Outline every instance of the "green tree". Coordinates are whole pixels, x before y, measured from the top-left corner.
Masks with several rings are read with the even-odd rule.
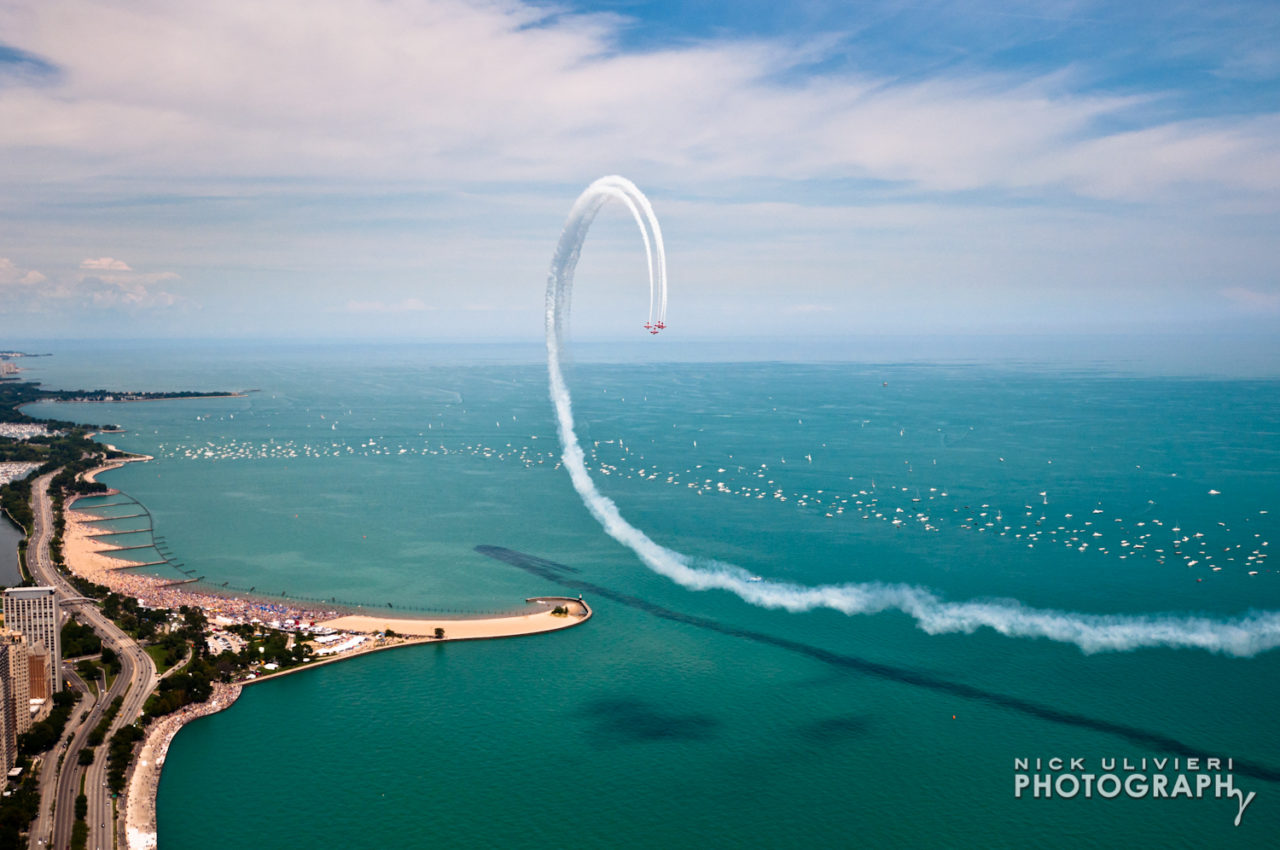
[[[87,842],[89,834],[89,828],[87,823],[82,820],[78,820],[73,825],[71,841],[71,845],[72,850],[85,850],[87,847]]]
[[[74,619],[69,619],[62,629],[60,637],[63,658],[94,654],[102,650],[101,638],[88,626],[80,623]]]

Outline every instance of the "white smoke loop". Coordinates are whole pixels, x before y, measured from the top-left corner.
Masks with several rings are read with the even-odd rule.
[[[984,626],[1010,637],[1039,638],[1074,644],[1086,653],[1154,648],[1192,648],[1247,658],[1280,646],[1280,611],[1253,611],[1230,621],[1190,615],[1100,615],[1032,608],[1014,600],[947,602],[926,588],[901,584],[855,583],[812,587],[757,579],[738,566],[713,561],[694,567],[692,558],[658,544],[623,518],[614,502],[599,492],[586,467],[585,457],[576,435],[571,398],[562,373],[561,360],[575,270],[588,229],[603,204],[612,197],[628,205],[644,240],[650,275],[650,319],[665,323],[666,291],[665,251],[658,223],[648,199],[627,179],[613,175],[593,182],[574,202],[551,264],[546,297],[546,337],[551,398],[555,406],[563,463],[586,507],[611,537],[630,549],[652,570],[691,590],[726,590],[755,606],[802,612],[824,607],[852,615],[897,610],[913,618],[921,629],[930,634],[971,633]]]

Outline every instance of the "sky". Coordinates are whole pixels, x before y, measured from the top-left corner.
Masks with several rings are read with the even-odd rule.
[[[216,4],[137,0],[0,0],[0,337],[315,338],[518,341],[540,337],[546,271],[567,212],[577,194],[599,175],[624,174],[648,195],[664,228],[670,279],[669,333],[691,339],[838,338],[880,334],[1277,333],[1280,320],[1280,4],[1264,2],[1074,2],[639,0],[549,4],[498,0],[220,0]],[[642,334],[648,296],[643,246],[625,208],[607,207],[596,221],[579,266],[573,328],[576,339],[605,341]]]

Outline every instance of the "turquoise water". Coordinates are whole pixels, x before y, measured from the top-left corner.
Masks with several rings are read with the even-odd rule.
[[[157,457],[105,477],[147,506],[174,556],[215,584],[400,607],[500,610],[538,593],[583,592],[598,614],[589,624],[558,635],[400,650],[250,688],[232,710],[195,723],[174,741],[159,798],[162,847],[264,846],[299,841],[328,846],[539,846],[561,838],[589,846],[886,846],[1268,845],[1280,824],[1280,727],[1269,719],[1280,696],[1280,650],[1245,658],[1161,649],[1087,655],[1072,645],[978,633],[926,635],[906,615],[760,610],[725,592],[692,592],[655,575],[596,526],[556,463],[558,448],[537,349],[203,347],[187,350],[87,345],[58,352],[30,375],[55,387],[258,389],[245,398],[84,407],[83,419],[125,425],[113,443]],[[576,363],[568,374],[598,483],[631,521],[667,547],[735,564],[764,579],[812,585],[873,580],[925,585],[950,601],[1007,596],[1036,607],[1102,614],[1184,612],[1220,617],[1280,608],[1280,577],[1267,556],[1280,538],[1279,382],[1261,377],[1186,377],[1103,362],[1055,363]],[[1234,799],[1014,799],[1014,757],[1140,758],[1194,753],[1248,762],[1235,781],[1258,795],[1236,828]],[[575,569],[534,573],[475,551],[477,545],[501,546]]]

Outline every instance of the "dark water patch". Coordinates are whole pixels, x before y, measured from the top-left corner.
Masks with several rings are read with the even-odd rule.
[[[840,669],[984,703],[1046,721],[1121,737],[1140,747],[1181,757],[1200,757],[1206,751],[1159,732],[1057,709],[1021,698],[946,679],[921,671],[885,664],[831,651],[785,638],[721,623],[711,619],[674,611],[633,596],[563,575],[574,569],[503,547],[485,545],[475,547],[478,552],[510,564],[561,586],[583,593],[590,593],[667,620],[783,649]],[[1280,769],[1235,758],[1233,772],[1258,779],[1280,783]]]
[[[645,743],[659,741],[690,741],[711,739],[716,733],[721,721],[710,715],[701,713],[678,713],[663,709],[644,699],[626,696],[599,698],[588,703],[581,712],[595,723],[597,736],[609,742]]]
[[[871,721],[866,717],[849,715],[827,718],[803,725],[797,731],[798,736],[809,742],[819,744],[831,744],[866,736],[871,726]]]
[[[480,553],[533,572],[538,575],[572,573],[578,575],[581,571],[577,568],[562,564],[532,555],[518,552],[502,547],[487,545],[477,545],[474,550]]]

